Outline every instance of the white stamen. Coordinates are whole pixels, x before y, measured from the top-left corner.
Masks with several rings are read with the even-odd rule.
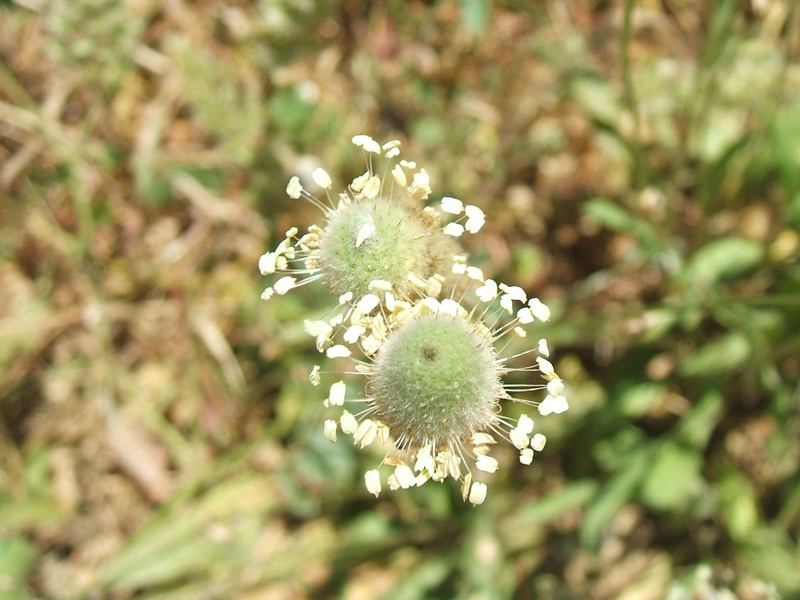
[[[330,406],[343,406],[345,397],[346,389],[346,384],[340,380],[331,386],[328,400]]]
[[[559,414],[568,410],[568,404],[566,398],[563,396],[552,396],[548,394],[538,407],[539,412],[544,416],[551,414]]]
[[[478,455],[476,459],[476,468],[482,471],[489,473],[494,473],[498,468],[498,461],[494,458],[490,456],[486,455]]]
[[[446,298],[441,301],[439,308],[439,312],[452,315],[453,316],[458,316],[460,313],[465,312],[465,309],[457,302],[448,298]]]
[[[524,307],[517,311],[517,317],[520,323],[524,325],[534,322],[534,316],[530,308]]]
[[[528,304],[536,318],[544,322],[549,321],[551,314],[549,308],[537,298],[532,298],[528,303]]]
[[[323,431],[324,435],[328,440],[332,442],[336,442],[337,422],[331,419],[328,419],[324,421]]]
[[[545,376],[551,376],[555,373],[554,368],[551,362],[544,358],[540,356],[536,358],[540,372]]]
[[[312,369],[309,374],[309,379],[310,383],[314,386],[318,386],[320,383],[320,365],[315,365]]]
[[[296,282],[296,278],[289,276],[284,276],[275,282],[274,287],[275,292],[279,295],[283,295],[295,287]]]
[[[339,421],[341,426],[342,432],[346,434],[352,434],[356,432],[358,428],[358,422],[354,415],[353,415],[346,410],[344,410],[341,416]]]
[[[365,484],[368,492],[378,497],[381,491],[381,485],[379,473],[378,471],[373,469],[366,472],[365,475]]]
[[[469,502],[475,506],[483,503],[487,495],[487,488],[486,484],[479,482],[474,482],[470,489],[469,498]]]
[[[459,200],[452,197],[446,196],[442,198],[441,204],[441,208],[443,212],[455,215],[458,215],[462,213],[464,209],[463,203]]]
[[[394,474],[400,487],[407,489],[414,485],[416,477],[411,468],[404,464],[396,467]]]
[[[325,170],[321,168],[316,168],[312,173],[312,178],[321,188],[326,189],[331,189],[332,181],[329,175]]]
[[[443,234],[455,237],[459,237],[463,234],[464,230],[464,226],[455,222],[451,222],[446,225],[443,229]]]
[[[498,289],[497,285],[494,280],[490,279],[484,280],[484,284],[476,289],[476,294],[481,301],[485,302],[489,302],[493,300],[497,297]]]
[[[553,379],[547,383],[547,393],[553,396],[558,396],[562,394],[565,388],[563,380],[559,379]]]
[[[404,172],[401,166],[398,164],[392,169],[392,174],[396,182],[403,188],[407,188],[408,182]]]
[[[496,442],[493,436],[487,433],[483,432],[473,432],[470,442],[474,445],[478,445],[495,444]]]
[[[377,176],[372,176],[366,183],[362,192],[365,197],[371,199],[377,197],[380,192],[381,184],[380,178]]]
[[[499,287],[504,292],[513,300],[523,303],[527,302],[527,295],[521,287],[517,286],[509,286],[501,283]]]
[[[377,279],[371,281],[368,285],[369,289],[382,291],[387,292],[392,289],[392,283],[388,281],[384,280]]]
[[[360,447],[363,448],[373,443],[377,435],[378,428],[375,422],[370,419],[366,419],[360,423],[354,435],[354,442],[356,443],[360,442]]]
[[[298,199],[301,195],[304,190],[297,176],[292,176],[287,185],[286,192],[289,197],[293,199]]]
[[[351,352],[346,346],[342,345],[335,345],[327,349],[326,354],[327,358],[345,358],[350,356]]]
[[[266,275],[274,273],[276,269],[276,265],[277,255],[273,252],[267,252],[259,258],[258,266],[259,270],[262,275]]]
[[[517,449],[521,450],[527,447],[529,443],[530,439],[528,435],[517,428],[514,428],[509,431],[509,437],[512,443]]]
[[[465,212],[468,218],[464,228],[471,233],[477,233],[482,228],[485,223],[485,216],[482,210],[476,206],[472,205],[467,205],[465,208]]]
[[[419,472],[425,469],[433,471],[434,463],[432,456],[431,457],[432,448],[430,444],[425,444],[417,453],[414,469],[415,471]]]
[[[362,297],[356,305],[356,311],[360,314],[365,315],[370,313],[374,308],[378,306],[380,300],[378,296],[374,294],[367,294]]]
[[[534,423],[532,419],[525,414],[522,414],[518,420],[517,429],[526,434],[529,435],[533,432],[534,428]]]
[[[352,143],[358,147],[362,147],[365,151],[374,153],[380,155],[381,153],[381,147],[374,139],[369,136],[361,134],[362,135],[357,135],[352,138]]]
[[[359,193],[363,190],[364,186],[371,176],[370,170],[357,177],[351,182],[350,187],[354,192]]]
[[[484,280],[484,274],[480,268],[469,266],[471,267],[467,267],[467,274],[470,279],[483,282]]]
[[[543,338],[538,341],[538,351],[542,356],[549,357],[550,352],[548,346],[546,339]]]
[[[343,335],[343,339],[350,344],[355,344],[358,340],[360,336],[366,332],[366,327],[359,325],[353,325],[347,329]]]

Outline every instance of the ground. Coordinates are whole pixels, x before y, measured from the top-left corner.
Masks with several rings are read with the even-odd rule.
[[[800,414],[800,102],[800,11],[790,0],[452,1],[262,0],[253,2],[121,0],[0,0],[0,579],[0,599],[170,599],[197,598],[302,599],[709,598],[718,589],[744,600],[800,595]],[[554,317],[544,328],[556,367],[569,386],[570,412],[535,420],[549,442],[528,469],[503,452],[483,506],[463,504],[457,485],[433,485],[372,497],[363,486],[363,472],[382,458],[322,436],[324,390],[310,386],[306,374],[319,359],[302,321],[326,313],[332,302],[318,286],[262,302],[258,258],[291,227],[320,222],[318,211],[285,195],[287,181],[323,165],[339,187],[363,171],[362,157],[349,140],[361,134],[402,141],[404,156],[424,166],[431,176],[431,204],[449,195],[484,209],[487,226],[466,242],[475,265],[549,303]]]

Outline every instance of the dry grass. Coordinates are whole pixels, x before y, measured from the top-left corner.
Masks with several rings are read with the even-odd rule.
[[[788,598],[800,594],[800,485],[800,386],[800,240],[799,12],[790,1],[694,4],[671,1],[627,4],[592,2],[385,2],[286,0],[248,2],[20,0],[0,7],[0,599],[369,598],[661,598],[670,587],[709,597],[692,573],[701,562],[713,566],[712,585],[732,589],[741,600],[770,598],[765,580]],[[301,320],[326,308],[326,298],[313,290],[263,304],[256,260],[290,224],[309,224],[315,216],[284,196],[287,178],[322,165],[346,182],[360,169],[349,139],[356,133],[399,138],[431,175],[435,194],[465,198],[487,211],[487,227],[470,250],[486,269],[550,301],[557,318],[548,333],[557,350],[559,372],[572,383],[572,414],[542,423],[551,441],[538,467],[522,472],[508,455],[489,502],[479,509],[464,508],[456,490],[440,485],[374,500],[362,489],[360,454],[322,438],[319,391],[305,381],[314,354]]]

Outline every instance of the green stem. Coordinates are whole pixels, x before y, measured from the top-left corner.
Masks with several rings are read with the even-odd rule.
[[[624,19],[621,42],[621,59],[623,74],[624,93],[626,106],[630,112],[633,121],[632,160],[633,171],[632,176],[634,189],[643,186],[643,167],[641,146],[640,116],[638,102],[633,84],[630,63],[630,43],[632,32],[632,17],[635,0],[626,0]]]

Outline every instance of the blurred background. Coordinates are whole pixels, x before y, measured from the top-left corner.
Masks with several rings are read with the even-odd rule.
[[[792,0],[460,0],[363,2],[356,0],[0,0],[0,599],[466,599],[763,599],[800,597],[800,62],[800,8]],[[536,420],[550,442],[533,466],[523,469],[509,448],[482,507],[464,504],[454,483],[368,497],[362,475],[377,459],[342,440],[332,446],[321,433],[323,391],[306,381],[317,354],[301,323],[332,306],[320,285],[262,303],[258,256],[275,246],[289,226],[320,222],[321,214],[284,194],[288,177],[324,166],[341,186],[364,170],[363,159],[349,141],[358,133],[403,141],[403,155],[429,170],[435,202],[447,194],[482,207],[488,225],[466,241],[475,265],[548,301],[555,317],[545,330],[558,371],[570,385],[570,412]]]

